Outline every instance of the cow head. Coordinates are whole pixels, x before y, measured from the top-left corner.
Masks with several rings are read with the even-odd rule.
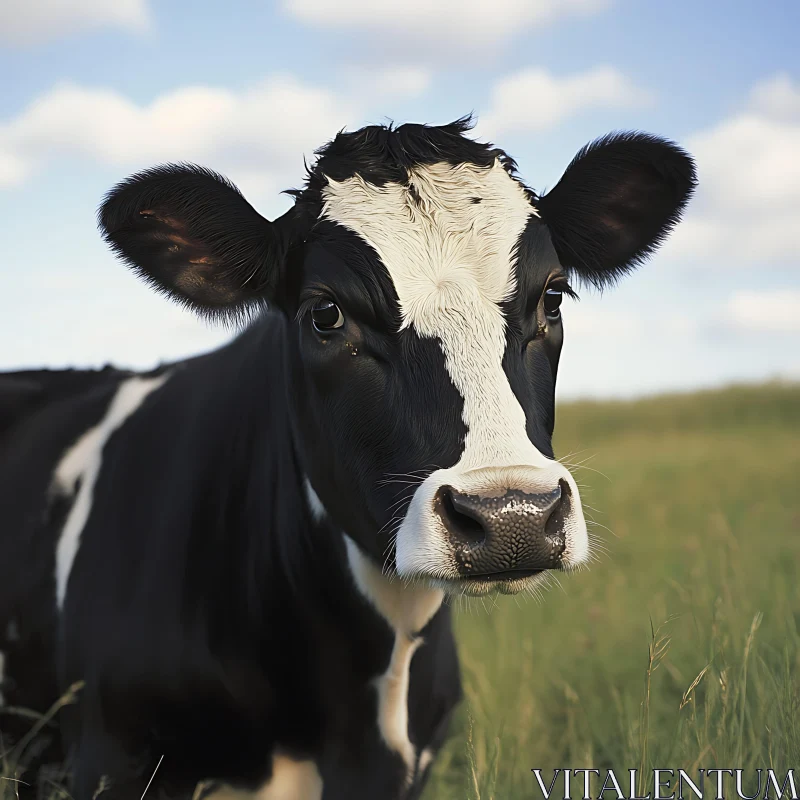
[[[577,486],[569,471],[553,458],[554,392],[563,333],[560,303],[575,279],[605,287],[650,255],[676,222],[695,185],[693,162],[677,145],[646,134],[607,135],[580,151],[552,191],[539,197],[517,179],[514,162],[502,151],[466,138],[467,121],[445,126],[370,127],[339,135],[322,150],[291,210],[273,223],[262,218],[227,180],[207,170],[190,166],[164,166],[135,175],[110,192],[99,213],[107,241],[143,278],[181,302],[209,315],[246,316],[268,305],[286,315],[289,405],[313,508],[325,514],[375,562],[408,578],[421,578],[455,592],[520,591],[545,570],[576,567],[589,557],[589,544]]]

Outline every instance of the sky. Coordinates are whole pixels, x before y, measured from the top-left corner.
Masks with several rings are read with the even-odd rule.
[[[210,349],[229,339],[234,332],[209,325],[154,294],[110,255],[97,232],[94,214],[106,190],[132,172],[166,161],[193,161],[228,175],[265,217],[278,216],[291,202],[281,191],[301,184],[306,160],[338,131],[390,120],[442,124],[472,111],[478,120],[475,136],[495,142],[517,159],[523,180],[540,193],[555,183],[580,146],[612,130],[644,130],[674,139],[697,157],[700,186],[682,224],[651,261],[605,294],[579,286],[580,302],[564,301],[565,342],[558,385],[560,398],[630,396],[776,378],[800,380],[800,47],[800,2],[782,1],[506,0],[234,0],[222,3],[199,0],[2,0],[0,21],[0,368],[117,365],[143,368]]]

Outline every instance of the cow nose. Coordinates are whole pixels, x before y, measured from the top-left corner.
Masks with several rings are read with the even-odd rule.
[[[567,482],[561,479],[551,491],[531,493],[518,489],[510,489],[501,494],[465,494],[450,486],[439,487],[434,502],[434,507],[446,530],[454,551],[460,574],[465,577],[494,579],[519,577],[542,570],[560,567],[566,544],[565,524],[571,510],[571,491]]]

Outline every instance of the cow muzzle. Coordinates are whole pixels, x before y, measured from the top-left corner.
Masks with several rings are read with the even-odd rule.
[[[544,570],[560,568],[566,545],[565,520],[569,518],[571,507],[571,488],[562,479],[551,491],[540,492],[512,489],[505,492],[466,493],[449,486],[440,487],[434,499],[434,508],[450,541],[460,576],[474,580],[518,578]]]
[[[548,461],[544,466],[512,466],[466,470],[454,468],[434,471],[417,489],[398,532],[396,550],[397,571],[402,577],[428,579],[448,590],[460,593],[482,594],[494,590],[512,594],[529,587],[548,570],[573,569],[589,558],[589,541],[577,486],[566,468],[558,462]]]

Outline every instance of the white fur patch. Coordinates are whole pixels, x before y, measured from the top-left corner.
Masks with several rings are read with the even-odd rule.
[[[155,378],[131,378],[120,385],[103,419],[80,437],[64,455],[55,470],[52,491],[61,494],[73,494],[80,479],[80,487],[59,538],[56,553],[56,596],[58,608],[63,607],[69,577],[80,543],[81,534],[90,515],[94,489],[101,468],[103,448],[110,437],[142,404],[149,395],[164,384],[168,376],[163,375]]]
[[[374,681],[378,698],[378,727],[385,744],[404,759],[407,770],[407,782],[413,780],[416,757],[415,748],[408,737],[408,697],[410,664],[415,651],[423,642],[417,635],[439,609],[444,594],[439,590],[417,585],[410,585],[401,579],[385,575],[367,558],[350,538],[345,536],[349,564],[358,589],[394,630],[395,638],[389,665],[386,671]]]
[[[459,576],[454,555],[441,521],[433,511],[433,497],[444,483],[464,492],[496,488],[502,480],[512,481],[503,488],[551,491],[562,479],[570,485],[574,509],[566,525],[565,565],[577,565],[588,557],[588,541],[577,486],[564,466],[542,455],[527,437],[525,412],[513,392],[502,366],[507,328],[500,304],[515,292],[514,255],[518,240],[535,210],[521,187],[497,161],[490,169],[470,164],[452,165],[441,163],[414,167],[408,172],[416,199],[405,185],[388,183],[380,188],[357,176],[338,182],[331,180],[323,191],[323,216],[357,233],[376,250],[394,283],[403,317],[402,327],[413,327],[420,336],[438,339],[443,350],[447,371],[464,401],[462,418],[468,429],[461,458],[453,468],[433,472],[417,490],[397,535],[397,566],[399,574],[457,580]]]
[[[319,497],[313,488],[308,478],[304,477],[304,487],[306,498],[310,508],[312,517],[316,521],[321,521],[328,514]]]
[[[256,800],[321,800],[323,789],[323,783],[316,766],[311,760],[296,761],[284,755],[276,754],[273,758],[273,773],[270,781],[256,793]]]
[[[424,775],[426,771],[433,761],[434,757],[433,751],[429,749],[424,749],[420,755],[418,766],[418,773],[420,776]]]
[[[274,753],[272,762],[273,766],[271,779],[255,792],[248,792],[234,789],[230,787],[222,787],[205,797],[211,800],[321,800],[323,791],[323,782],[315,763],[309,760],[296,760],[279,753]]]

